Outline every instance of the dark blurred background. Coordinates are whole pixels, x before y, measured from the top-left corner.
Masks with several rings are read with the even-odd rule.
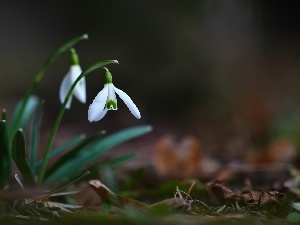
[[[300,37],[299,22],[300,16],[297,1],[213,0],[164,0],[139,1],[135,0],[109,0],[61,1],[54,0],[50,1],[1,1],[0,6],[0,106],[10,109],[19,98],[23,96],[34,76],[48,55],[58,46],[69,39],[84,33],[89,34],[89,40],[80,42],[76,47],[83,68],[96,61],[107,59],[117,59],[120,64],[108,66],[113,76],[115,85],[129,94],[140,109],[142,116],[141,120],[135,120],[120,99],[117,112],[109,112],[106,119],[90,125],[87,120],[87,110],[88,106],[103,86],[103,71],[95,72],[87,78],[88,96],[86,105],[80,104],[77,100],[73,100],[72,109],[65,114],[64,121],[69,122],[73,128],[79,123],[85,131],[100,129],[113,130],[139,124],[151,124],[159,130],[161,125],[163,132],[183,132],[195,134],[212,146],[225,138],[239,136],[258,144],[278,133],[299,137],[300,111]],[[36,93],[46,100],[45,114],[50,118],[55,117],[59,106],[58,92],[60,83],[68,69],[69,55],[65,54],[59,58],[47,72]]]

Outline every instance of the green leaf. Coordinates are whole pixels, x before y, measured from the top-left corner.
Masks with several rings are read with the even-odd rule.
[[[10,154],[8,141],[7,134],[6,126],[6,122],[5,120],[1,120],[0,123],[0,190],[6,185],[10,177],[11,165],[11,158]]]
[[[122,164],[133,159],[137,158],[138,155],[136,154],[128,154],[126,155],[114,158],[108,161],[108,164],[112,166],[116,166],[117,165]]]
[[[137,154],[129,154],[131,155],[127,155],[115,158],[103,163],[103,165],[99,166],[98,165],[98,170],[97,172],[101,174],[101,179],[111,190],[115,192],[119,192],[119,189],[117,183],[117,178],[114,166],[124,163],[132,159],[137,157]],[[91,169],[89,168],[88,168],[89,170]]]
[[[86,138],[86,136],[85,134],[81,134],[77,136],[72,138],[60,146],[56,148],[49,153],[48,160],[52,159],[53,158],[61,153],[65,152],[66,151],[73,146],[77,145],[80,142]],[[37,169],[41,166],[42,162],[42,160],[40,160],[36,162],[36,167]]]
[[[77,145],[67,153],[58,159],[51,168],[47,171],[46,176],[46,177],[48,176],[64,164],[74,158],[75,158],[78,153],[78,152],[104,134],[105,134],[105,131],[100,131],[87,138]]]
[[[46,183],[51,183],[59,181],[63,179],[70,179],[73,175],[73,174],[94,163],[102,156],[104,152],[113,147],[126,141],[144,134],[150,132],[153,128],[150,126],[136,126],[138,127],[129,128],[108,136],[86,147],[80,151],[78,155],[74,159],[67,161],[58,168],[46,179]]]
[[[105,184],[111,191],[116,192],[118,193],[119,191],[117,183],[117,177],[116,173],[115,168],[112,167],[107,165],[108,164],[104,164],[101,168],[101,171],[99,171],[101,175],[101,182],[105,183]]]
[[[88,169],[91,173],[93,175],[98,175],[100,170],[102,170],[102,168],[107,166],[111,167],[116,166],[120,164],[124,163],[135,158],[137,158],[138,154],[126,154],[128,155],[119,156],[121,157],[116,157],[112,159],[106,160],[99,162],[99,164],[91,165],[93,166],[88,167]]]
[[[32,172],[27,161],[26,156],[25,138],[22,129],[19,129],[16,133],[13,138],[12,145],[12,157],[15,163],[23,177],[25,185],[26,184],[32,186],[34,185],[34,177]]]
[[[144,173],[144,168],[140,168],[136,169],[132,175],[128,178],[123,186],[122,191],[123,192],[127,190],[131,190],[135,189],[133,187],[138,181],[139,180],[140,180]]]
[[[291,213],[287,216],[287,220],[292,223],[295,223],[300,221],[300,214],[297,212],[293,212]]]
[[[25,127],[29,120],[31,116],[39,102],[38,97],[34,96],[32,96],[28,99],[27,103],[24,108],[22,114],[21,112],[22,104],[24,104],[24,99],[20,100],[17,105],[14,111],[11,119],[12,125],[13,126],[9,126],[8,133],[9,140],[13,140],[12,139],[16,131],[20,128],[25,129]]]
[[[41,119],[42,111],[44,103],[44,100],[43,100],[41,101],[40,101],[36,111],[32,122],[31,137],[31,142],[29,154],[29,164],[30,166],[33,170],[35,173],[36,164],[36,160],[38,149],[40,129]]]

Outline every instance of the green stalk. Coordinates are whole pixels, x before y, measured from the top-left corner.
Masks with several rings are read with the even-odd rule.
[[[48,68],[55,59],[61,54],[67,51],[74,45],[78,42],[80,41],[88,38],[88,34],[84,34],[82,35],[70,40],[63,44],[54,51],[47,59],[41,68],[36,75],[29,89],[28,89],[22,102],[21,108],[17,115],[15,120],[13,121],[12,122],[10,131],[8,137],[9,137],[9,141],[10,143],[15,133],[19,127],[18,127],[23,113],[27,103],[30,97],[34,92],[39,84],[45,73]]]
[[[48,156],[58,129],[65,110],[66,105],[68,101],[71,96],[76,85],[80,80],[88,74],[95,70],[103,67],[109,64],[114,63],[118,63],[118,61],[116,60],[103,60],[105,61],[100,61],[93,64],[86,69],[81,74],[72,85],[61,107],[52,129],[49,137],[47,143],[40,171],[38,179],[38,183],[40,186],[43,181],[45,173],[48,160]]]
[[[35,113],[32,123],[30,141],[29,161],[29,164],[34,173],[36,169],[36,161],[38,149],[39,140],[40,136],[40,132],[41,118],[43,106],[45,101],[43,100],[41,101],[40,101]]]

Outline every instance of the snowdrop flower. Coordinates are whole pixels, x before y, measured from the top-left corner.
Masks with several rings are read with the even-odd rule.
[[[88,112],[88,120],[91,122],[95,122],[101,120],[106,114],[108,110],[117,110],[117,104],[116,93],[124,102],[129,109],[132,114],[138,119],[142,118],[138,109],[131,99],[126,93],[119,89],[114,86],[112,82],[112,78],[111,74],[108,70],[108,69],[104,67],[106,71],[105,78],[106,78],[106,82],[103,89],[99,92],[89,107]]]
[[[63,104],[71,86],[80,75],[82,71],[81,66],[80,68],[78,56],[73,48],[72,50],[71,48],[71,61],[70,59],[71,64],[70,68],[68,72],[65,76],[61,84],[59,93],[60,101]],[[73,96],[74,95],[80,102],[85,103],[86,101],[86,82],[84,76],[77,84],[74,89],[72,94],[69,99],[66,105],[66,109],[70,108]]]

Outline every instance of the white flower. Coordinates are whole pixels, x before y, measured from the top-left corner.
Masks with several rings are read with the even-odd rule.
[[[88,120],[91,122],[96,121],[94,122],[101,120],[106,114],[108,110],[117,110],[117,101],[115,92],[122,99],[129,109],[132,114],[138,119],[142,118],[138,109],[131,99],[126,93],[119,89],[114,86],[113,83],[106,83],[103,88],[97,95],[90,106],[89,105],[88,116]]]
[[[65,76],[61,84],[59,94],[60,99],[61,103],[63,103],[68,93],[70,88],[72,85],[80,75],[82,71],[80,66],[77,64],[75,65],[71,65],[69,70],[67,74]],[[74,89],[72,94],[69,99],[66,105],[66,109],[70,108],[73,96],[74,95],[80,102],[85,103],[86,101],[86,82],[84,76],[77,84]]]

